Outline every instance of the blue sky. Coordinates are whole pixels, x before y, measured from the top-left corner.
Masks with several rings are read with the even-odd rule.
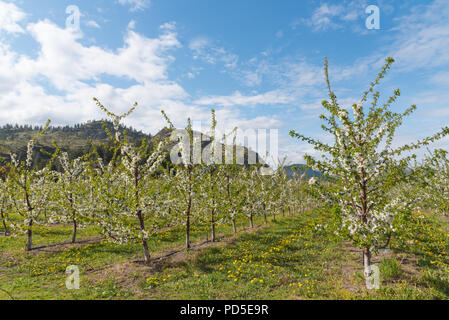
[[[432,134],[449,122],[449,2],[445,0],[396,1],[376,0],[303,1],[289,0],[194,0],[96,0],[85,1],[39,0],[0,0],[0,123],[20,123],[43,124],[48,117],[56,125],[77,123],[104,117],[91,100],[94,95],[114,111],[125,111],[135,100],[140,103],[138,110],[127,121],[128,125],[155,134],[164,124],[159,112],[163,108],[178,127],[183,127],[188,116],[195,121],[208,121],[211,107],[216,109],[219,124],[226,130],[237,126],[243,129],[278,129],[280,156],[286,155],[289,162],[301,162],[304,152],[313,152],[310,147],[289,137],[287,132],[292,129],[326,140],[320,128],[320,103],[326,96],[323,69],[324,56],[329,58],[331,82],[341,103],[348,107],[359,100],[362,92],[375,77],[387,56],[393,56],[397,61],[380,88],[384,99],[398,87],[403,94],[393,109],[401,110],[414,103],[419,108],[406,122],[398,133],[398,145]],[[377,5],[380,11],[380,30],[368,30],[364,22],[369,15],[364,10],[370,5]],[[80,11],[80,29],[66,28],[66,7],[76,5]],[[434,146],[448,148],[449,140],[445,139]]]

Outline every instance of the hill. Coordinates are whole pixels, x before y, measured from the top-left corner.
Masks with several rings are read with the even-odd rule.
[[[236,163],[247,166],[251,164],[259,163],[265,167],[269,167],[263,160],[258,153],[248,148],[243,146],[238,145],[234,147],[233,153],[236,157]],[[171,138],[173,142],[168,145],[169,150],[175,146],[179,138],[183,136],[187,136],[187,133],[185,129],[177,129],[171,134],[167,129],[163,129],[153,137],[159,139],[164,139]],[[207,135],[193,130],[194,137],[198,137],[201,141],[201,149],[204,155],[208,153],[206,152],[210,152],[211,144],[211,138]],[[224,150],[226,147],[223,143],[219,143],[219,146],[221,146],[223,152],[222,157],[223,162],[225,162],[227,156]]]
[[[48,153],[53,153],[55,149],[53,142],[64,151],[68,152],[70,157],[78,157],[88,152],[91,148],[91,141],[97,146],[110,143],[102,121],[89,121],[82,124],[77,124],[73,126],[50,126],[45,133],[38,141],[35,146],[34,155],[35,161],[34,165],[40,167],[49,159]],[[24,125],[21,126],[8,124],[0,127],[0,156],[8,160],[10,151],[18,154],[20,160],[25,158],[28,141],[41,131],[43,127]],[[139,143],[145,138],[151,140],[152,136],[128,127],[122,126],[119,130],[126,130],[130,142],[135,143]],[[99,147],[99,153],[107,159],[106,149]],[[106,121],[106,124],[109,129],[113,128],[112,122]],[[42,153],[41,149],[46,151]]]
[[[284,166],[284,168],[287,172],[288,177],[293,177],[295,172],[296,172],[301,175],[305,172],[305,175],[310,178],[311,177],[316,177],[322,180],[323,176],[320,172],[318,172],[313,170],[302,164],[294,164],[292,165]]]

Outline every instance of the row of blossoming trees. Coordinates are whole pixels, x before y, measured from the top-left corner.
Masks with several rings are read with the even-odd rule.
[[[113,158],[107,162],[99,156],[94,144],[90,153],[75,159],[69,159],[68,154],[57,148],[45,169],[33,169],[33,150],[35,142],[46,130],[50,122],[28,145],[27,158],[22,162],[12,153],[7,172],[3,172],[4,179],[0,179],[0,211],[5,235],[26,235],[26,251],[33,250],[33,227],[38,224],[49,228],[53,224],[72,225],[72,242],[76,242],[78,228],[90,225],[96,225],[102,236],[116,243],[134,242],[142,245],[145,262],[150,260],[148,239],[168,227],[184,225],[187,249],[191,246],[191,226],[201,224],[210,226],[212,242],[217,240],[216,225],[231,223],[237,233],[236,219],[246,219],[249,226],[254,228],[254,216],[263,215],[266,223],[268,213],[272,215],[294,213],[309,205],[309,199],[303,191],[304,179],[288,179],[281,165],[272,175],[262,175],[260,165],[248,166],[238,165],[235,152],[231,152],[233,159],[226,164],[216,159],[218,155],[223,155],[225,146],[218,141],[225,141],[228,136],[218,139],[215,135],[216,119],[213,110],[208,157],[202,156],[200,162],[193,161],[200,144],[189,120],[184,134],[179,135],[164,112],[168,124],[165,129],[170,135],[154,141],[143,141],[140,145],[130,144],[125,133],[119,130],[121,120],[133,112],[136,105],[123,115],[117,115],[111,112],[95,98],[96,103],[112,120],[113,128],[108,128],[105,122],[105,129],[113,143]],[[169,152],[181,154],[180,160],[177,164],[166,160]],[[57,162],[61,170],[52,170]]]

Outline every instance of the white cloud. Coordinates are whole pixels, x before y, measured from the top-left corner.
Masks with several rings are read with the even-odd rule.
[[[204,47],[209,46],[211,42],[208,38],[204,37],[198,37],[190,41],[189,46],[190,49],[194,51],[199,51],[203,50]]]
[[[255,71],[243,71],[243,77],[239,78],[242,80],[243,80],[246,85],[251,87],[252,86],[260,85],[262,81],[262,76],[259,72]]]
[[[129,5],[131,6],[130,11],[136,11],[143,10],[148,7],[149,3],[150,5],[150,0],[118,0],[119,4],[124,5]]]
[[[429,5],[418,6],[412,9],[411,14],[397,18],[398,26],[394,29],[398,32],[394,44],[390,48],[388,55],[395,57],[402,70],[409,71],[418,68],[425,68],[441,66],[449,63],[449,27],[449,3],[444,0],[436,0]]]
[[[236,68],[239,58],[238,56],[230,52],[222,47],[214,45],[212,40],[206,37],[197,37],[190,41],[189,48],[193,51],[194,55],[193,54],[194,59],[199,59],[205,61],[206,63],[214,65],[218,63],[222,63],[226,69],[232,69]]]
[[[234,92],[232,95],[226,96],[214,96],[206,97],[196,100],[195,103],[201,105],[205,105],[225,107],[236,106],[236,105],[241,106],[269,105],[272,104],[286,104],[292,102],[291,96],[280,90],[274,90],[265,93],[251,96],[243,95],[238,91]]]
[[[165,32],[158,38],[153,39],[147,38],[131,30],[126,33],[123,47],[114,52],[105,50],[96,46],[85,47],[78,42],[80,35],[65,29],[60,28],[48,20],[44,20],[34,24],[29,24],[27,29],[36,41],[40,44],[41,48],[37,59],[32,61],[26,60],[31,66],[34,71],[48,78],[58,90],[68,90],[83,86],[82,80],[95,80],[102,74],[107,74],[118,77],[124,77],[142,83],[166,79],[166,68],[170,59],[166,51],[180,46],[175,32]]]
[[[342,15],[342,20],[347,21],[353,21],[359,18],[359,12],[356,10],[352,10],[354,11],[350,11],[343,16]]]
[[[20,33],[24,33],[24,29],[20,26],[19,22],[20,22],[27,16],[24,12],[13,3],[8,2],[0,1],[0,32],[4,31],[4,32],[12,34]]]
[[[132,20],[128,23],[127,28],[129,30],[134,30],[136,26],[136,21],[134,20]]]
[[[364,21],[365,13],[365,9],[368,5],[367,0],[344,0],[337,4],[324,3],[314,10],[310,18],[303,18],[295,20],[292,24],[292,28],[295,29],[299,25],[305,25],[312,28],[314,32],[330,30],[328,29],[343,29],[350,26],[353,32],[361,32],[360,27],[354,23],[358,20]],[[390,6],[386,4],[384,5],[381,0],[380,2],[385,10],[391,10]]]
[[[168,22],[163,24],[163,25],[160,26],[160,29],[165,30],[170,30],[172,31],[176,29],[176,22],[172,21],[173,22]]]
[[[100,28],[100,26],[97,22],[93,20],[90,20],[86,22],[86,25],[90,27],[96,28]]]
[[[317,8],[310,19],[306,20],[306,24],[312,27],[314,31],[324,31],[330,28],[334,29],[339,28],[339,25],[333,22],[332,18],[339,15],[343,12],[344,8],[342,5],[329,5],[325,3],[318,8]]]
[[[429,81],[439,86],[449,86],[449,71],[441,71],[431,76],[430,80]]]

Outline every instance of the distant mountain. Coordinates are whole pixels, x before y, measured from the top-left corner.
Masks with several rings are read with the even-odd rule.
[[[295,172],[296,172],[300,175],[301,175],[305,172],[306,177],[310,178],[312,177],[323,178],[323,175],[319,172],[313,170],[302,164],[294,164],[292,165],[284,166],[285,171],[286,169],[287,174],[289,177],[293,177]],[[297,169],[295,171],[294,167],[295,168]]]
[[[250,164],[254,164],[256,163],[261,164],[265,167],[269,167],[261,158],[258,153],[246,147],[242,146],[235,146],[234,151],[233,151],[236,156],[236,160],[237,164],[241,164],[247,166]],[[171,134],[172,143],[169,144],[168,149],[172,149],[177,143],[178,138],[184,135],[188,135],[185,129],[177,129],[170,134],[169,129],[164,128],[153,137],[156,139],[165,139],[170,138]],[[194,136],[201,139],[201,149],[204,153],[208,151],[211,147],[210,136],[199,132],[194,131]],[[225,144],[219,143],[222,149],[223,163],[225,160]],[[248,160],[251,159],[251,162]]]

